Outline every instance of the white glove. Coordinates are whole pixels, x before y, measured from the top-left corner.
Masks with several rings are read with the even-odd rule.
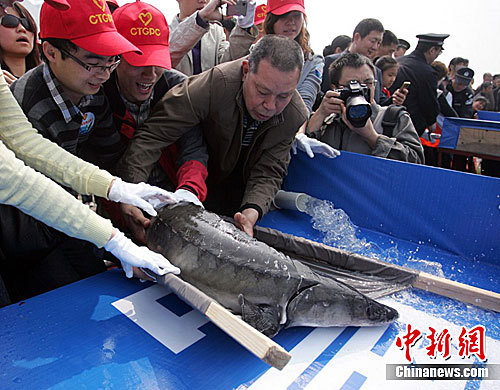
[[[334,158],[340,155],[340,152],[327,144],[317,140],[309,137],[303,133],[299,133],[295,135],[295,139],[292,145],[293,154],[297,154],[297,149],[305,152],[310,158],[314,158],[314,153],[318,153],[323,155],[329,158]]]
[[[115,230],[116,232],[115,236],[103,247],[110,252],[120,260],[124,271],[127,277],[130,278],[133,276],[133,267],[139,267],[151,270],[153,272],[159,275],[163,275],[169,273],[180,274],[180,269],[174,266],[164,257],[161,254],[153,252],[144,246],[139,247],[126,237],[122,232]]]
[[[245,29],[246,28],[252,27],[254,24],[255,13],[256,5],[256,0],[250,0],[247,4],[247,11],[245,16],[241,15],[237,17],[237,25],[241,28]]]
[[[118,178],[113,181],[112,187],[109,192],[109,200],[116,202],[128,204],[138,207],[142,209],[152,216],[156,216],[157,212],[155,210],[159,205],[178,203],[172,193],[145,183],[136,184],[125,182]]]
[[[188,190],[183,189],[179,189],[175,191],[174,195],[176,199],[178,202],[183,201],[193,203],[203,208],[204,208],[203,204],[201,202],[195,194]]]

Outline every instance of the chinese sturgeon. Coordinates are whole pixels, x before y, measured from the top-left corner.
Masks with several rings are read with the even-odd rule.
[[[377,326],[395,321],[398,317],[397,311],[362,294],[353,288],[332,278],[319,275],[303,264],[277,251],[264,243],[250,237],[217,215],[190,203],[180,203],[162,208],[147,231],[147,244],[149,248],[163,254],[171,262],[181,269],[180,277],[198,288],[227,308],[240,315],[242,319],[266,335],[272,337],[283,327],[302,326],[327,327],[334,326]],[[163,283],[161,276],[157,282]]]

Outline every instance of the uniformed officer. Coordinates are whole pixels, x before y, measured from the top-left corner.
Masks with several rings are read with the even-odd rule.
[[[411,46],[409,42],[404,39],[398,39],[398,44],[396,50],[393,55],[395,59],[396,58],[406,55],[405,54],[408,49],[409,51],[410,46]]]
[[[462,67],[457,70],[452,80],[452,82],[447,85],[447,92],[446,96],[447,100],[461,118],[473,118],[473,101],[474,95],[473,91],[470,87],[470,84],[474,75],[474,71],[467,67]]]
[[[450,36],[447,34],[422,34],[417,35],[418,43],[414,51],[410,54],[397,59],[400,65],[397,77],[390,90],[392,94],[406,81],[411,82],[405,104],[419,136],[423,133],[426,127],[435,123],[439,110],[436,91],[438,80],[434,70],[430,64],[442,53],[444,40]]]

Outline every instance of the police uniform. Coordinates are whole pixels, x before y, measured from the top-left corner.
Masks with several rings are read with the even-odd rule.
[[[435,71],[427,62],[424,54],[416,50],[410,54],[398,58],[399,68],[397,76],[395,81],[390,89],[392,95],[406,80],[411,82],[405,102],[407,109],[410,114],[413,124],[419,135],[423,133],[426,127],[435,123],[439,110],[439,106],[436,93],[438,80]],[[441,46],[445,40],[449,35],[445,34],[424,34],[416,36],[420,42],[432,43],[435,46]]]
[[[407,41],[403,39],[398,39],[398,44],[397,48],[403,47],[406,51],[407,50],[410,48],[410,43]]]
[[[453,83],[449,83],[447,86],[447,99],[450,104],[457,113],[460,118],[473,118],[473,102],[474,94],[470,86],[458,92],[453,87]],[[461,68],[456,71],[455,77],[455,81],[465,85],[469,85],[474,75],[474,71],[469,68]]]

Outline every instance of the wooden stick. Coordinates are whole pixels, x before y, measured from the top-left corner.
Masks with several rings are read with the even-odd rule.
[[[255,232],[258,239],[265,242],[269,245],[290,255],[295,255],[313,261],[317,261],[346,269],[353,269],[359,272],[363,272],[363,267],[358,267],[362,263],[367,264],[366,273],[371,269],[377,270],[378,276],[384,276],[379,270],[384,267],[383,273],[392,276],[405,273],[416,275],[410,283],[413,287],[467,303],[489,310],[500,312],[500,294],[490,291],[440,277],[406,267],[392,264],[387,262],[348,252],[308,239],[291,235],[269,228],[256,227]],[[311,250],[304,246],[303,253],[291,252],[291,241],[301,242],[310,246]],[[329,258],[319,260],[314,258],[314,254]]]
[[[186,302],[200,311],[210,319],[213,323],[252,353],[267,364],[280,370],[284,368],[291,358],[291,356],[285,349],[241,319],[233,314],[213,299],[197,288],[172,274],[168,274],[160,277],[156,275],[157,282],[169,288],[177,295]]]
[[[417,279],[414,283],[413,286],[417,288],[451,298],[490,310],[500,312],[500,294],[479,288],[454,281],[432,275],[424,272],[420,272]]]

